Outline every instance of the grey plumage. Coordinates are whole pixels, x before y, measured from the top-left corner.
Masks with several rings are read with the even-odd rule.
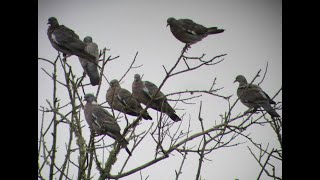
[[[116,119],[106,110],[98,104],[96,99],[94,95],[92,94],[86,94],[84,97],[84,101],[88,101],[84,107],[84,112],[85,118],[89,126],[93,131],[99,135],[105,134],[109,136],[119,142],[126,150],[131,157],[131,153],[127,147],[128,143],[129,144],[127,140],[121,135],[120,131],[120,127],[116,121]]]
[[[113,79],[115,80],[110,81],[110,86],[108,90],[107,91],[106,98],[108,103],[112,108],[127,114],[134,116],[139,116],[141,112],[143,109],[139,102],[135,99],[129,91],[121,87],[118,81],[119,80]],[[145,112],[141,115],[143,119],[150,120],[152,119],[148,113],[149,112]]]
[[[270,104],[275,104],[275,103],[258,85],[252,84],[251,85],[247,82],[246,78],[242,75],[238,75],[235,80],[234,82],[239,82],[239,86],[237,90],[237,95],[242,103],[250,109],[248,110],[255,109],[261,107],[265,110],[273,117],[280,117],[280,115],[274,110]]]
[[[62,52],[64,57],[68,56],[75,55],[82,58],[87,59],[92,62],[95,62],[95,57],[84,50],[86,46],[85,43],[80,40],[79,37],[74,31],[63,25],[59,25],[58,20],[54,17],[50,17],[48,20],[49,27],[48,28],[47,34],[50,42],[54,48],[58,51]]]
[[[200,41],[207,36],[212,34],[216,34],[224,32],[224,29],[218,29],[217,27],[213,27],[207,28],[202,25],[196,23],[189,19],[178,19],[178,20],[172,17],[171,17],[167,19],[167,26],[169,25],[172,33],[178,40],[189,45],[191,45],[195,43]]]
[[[79,60],[83,68],[85,74],[89,76],[90,80],[92,86],[98,85],[100,81],[99,73],[98,70],[97,66],[99,61],[99,52],[98,45],[92,41],[92,37],[88,36],[86,37],[85,37],[83,42],[86,44],[85,51],[86,52],[94,56],[95,58],[95,63],[93,63],[89,61],[86,59],[79,57]]]
[[[134,77],[134,81],[132,85],[132,94],[134,98],[135,98],[141,103],[147,106],[149,102],[154,95],[155,95],[155,99],[151,102],[150,107],[155,110],[162,112],[166,114],[174,121],[181,121],[181,119],[175,113],[175,111],[170,105],[167,101],[167,99],[161,91],[160,91],[156,94],[157,90],[158,92],[158,87],[154,84],[152,82],[146,81],[142,81],[140,75],[135,73]]]

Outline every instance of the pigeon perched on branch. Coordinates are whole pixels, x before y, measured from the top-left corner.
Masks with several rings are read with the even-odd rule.
[[[132,95],[129,91],[121,87],[118,81],[119,80],[113,79],[115,80],[110,81],[110,86],[108,90],[107,91],[106,98],[108,103],[111,107],[112,108],[124,113],[134,116],[139,116],[143,110],[142,106],[140,104]],[[150,120],[152,119],[148,113],[149,112],[145,112],[141,115],[143,119]]]
[[[246,112],[248,112],[253,109],[256,110],[260,107],[261,107],[265,110],[273,117],[280,117],[280,116],[273,108],[270,104],[275,104],[275,102],[257,85],[253,84],[249,84],[246,79],[243,75],[238,75],[235,80],[234,83],[239,81],[239,86],[237,90],[237,95],[242,103],[249,108]]]
[[[187,44],[189,46],[200,41],[207,36],[212,34],[216,34],[224,32],[224,29],[220,29],[216,27],[212,27],[208,28],[196,23],[189,19],[178,19],[178,20],[172,17],[171,17],[167,19],[167,26],[169,25],[172,33],[178,40],[182,42]]]
[[[98,104],[96,99],[94,95],[92,94],[86,94],[84,97],[84,101],[88,101],[84,107],[84,112],[85,118],[88,124],[93,131],[99,135],[105,134],[116,140],[120,145],[124,147],[128,154],[131,156],[131,153],[127,146],[129,144],[127,140],[121,135],[120,131],[120,127],[117,123],[115,118],[106,110]]]
[[[67,56],[75,55],[82,58],[87,59],[92,62],[95,63],[96,59],[96,57],[90,54],[85,51],[86,44],[79,39],[79,37],[74,31],[63,25],[59,25],[59,24],[58,20],[54,17],[50,17],[48,20],[49,28],[48,26],[47,34],[51,44],[56,50],[63,53],[64,58],[69,57]]]
[[[99,74],[97,66],[99,61],[99,51],[98,46],[96,43],[92,42],[92,37],[88,36],[86,37],[85,37],[83,42],[86,44],[85,51],[86,52],[94,56],[95,58],[95,63],[93,63],[89,61],[86,59],[79,57],[79,60],[83,68],[84,72],[84,74],[88,75],[90,79],[91,85],[94,86],[99,84],[100,80]]]
[[[140,75],[135,73],[134,77],[134,81],[132,85],[132,94],[134,98],[136,98],[139,102],[145,104],[143,105],[148,105],[148,104],[154,95],[154,98],[150,105],[151,108],[160,112],[162,112],[166,114],[174,121],[181,121],[180,117],[175,114],[175,111],[170,105],[167,101],[167,99],[161,91],[159,91],[157,86],[151,82],[147,81],[142,81]],[[158,92],[156,95],[157,90]]]

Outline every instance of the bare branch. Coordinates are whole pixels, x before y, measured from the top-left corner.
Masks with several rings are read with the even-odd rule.
[[[133,66],[136,60],[137,54],[138,56],[138,51],[137,51],[133,60],[126,72],[124,74],[119,80],[120,83],[122,80],[127,74],[131,69],[141,67],[142,65],[135,67]]]

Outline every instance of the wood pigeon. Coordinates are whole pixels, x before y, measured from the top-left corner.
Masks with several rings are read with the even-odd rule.
[[[142,81],[140,75],[135,73],[134,77],[134,81],[132,85],[132,93],[133,97],[137,99],[139,102],[145,104],[143,105],[148,105],[149,102],[152,98],[155,95],[154,99],[151,103],[150,107],[155,110],[162,112],[166,114],[174,121],[181,121],[181,120],[175,113],[175,111],[170,105],[167,101],[167,99],[161,91],[160,90],[157,94],[154,94],[158,91],[158,87],[154,84],[152,82],[146,81]]]
[[[124,148],[131,157],[131,153],[127,147],[128,143],[129,144],[127,140],[121,135],[120,131],[120,127],[117,123],[115,118],[106,110],[97,103],[96,97],[92,94],[85,94],[84,99],[84,101],[88,101],[84,107],[84,112],[85,118],[89,126],[93,131],[99,135],[100,135],[104,134],[109,136],[119,142]]]
[[[280,115],[274,110],[270,104],[275,104],[275,102],[257,85],[253,84],[249,85],[246,79],[243,75],[238,75],[235,80],[234,83],[239,81],[239,86],[237,90],[237,95],[242,103],[249,108],[246,112],[248,112],[252,109],[254,109],[254,111],[260,107],[261,107],[265,110],[273,117],[280,117]]]
[[[167,26],[170,25],[170,29],[173,35],[180,41],[187,44],[189,46],[199,41],[200,41],[207,36],[212,34],[216,34],[224,32],[224,29],[218,29],[217,27],[213,27],[207,28],[202,25],[196,23],[189,19],[180,19],[176,20],[175,18],[171,17],[167,19]]]
[[[96,57],[85,51],[86,44],[79,39],[79,37],[74,31],[63,25],[59,25],[58,20],[54,17],[49,17],[48,22],[49,26],[47,32],[48,37],[53,47],[58,51],[62,52],[64,57],[66,58],[68,56],[75,55],[82,58],[87,59],[92,62],[95,63],[96,59]]]
[[[98,85],[100,81],[99,73],[98,70],[97,66],[99,61],[99,51],[98,46],[96,43],[92,42],[92,37],[89,36],[85,37],[83,42],[87,45],[86,46],[84,50],[88,53],[96,57],[95,62],[94,64],[86,59],[79,57],[79,60],[84,70],[84,75],[86,74],[89,76],[90,80],[92,86]]]
[[[107,89],[106,99],[108,103],[111,107],[112,108],[124,113],[134,116],[139,116],[141,112],[143,109],[139,102],[136,100],[128,90],[121,88],[120,84],[119,84],[118,80],[114,79],[115,80],[110,81],[110,86],[108,90]],[[152,120],[152,119],[148,113],[149,112],[146,112],[142,114],[142,118],[148,120]]]

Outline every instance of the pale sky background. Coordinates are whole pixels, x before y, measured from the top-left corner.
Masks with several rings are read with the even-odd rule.
[[[131,70],[125,78],[122,87],[131,91],[131,85],[133,81],[133,75],[137,73],[144,74],[143,79],[160,85],[165,75],[162,65],[169,69],[174,65],[184,45],[173,36],[166,22],[168,17],[183,18],[188,18],[207,27],[216,26],[226,30],[223,33],[209,36],[201,41],[193,45],[186,55],[191,56],[200,56],[205,53],[205,60],[221,54],[227,54],[222,62],[214,66],[210,66],[170,78],[160,91],[166,94],[178,91],[209,89],[214,78],[217,79],[215,88],[225,87],[217,93],[224,96],[233,95],[231,99],[232,104],[236,99],[236,90],[239,83],[232,83],[237,75],[243,74],[250,82],[260,68],[263,74],[267,61],[269,65],[267,75],[261,86],[272,98],[282,85],[282,1],[274,0],[201,0],[197,1],[183,0],[172,1],[168,0],[156,1],[141,0],[133,1],[126,0],[120,1],[66,1],[38,0],[38,56],[54,61],[58,53],[51,45],[47,36],[47,19],[52,16],[57,18],[59,23],[72,29],[83,39],[87,34],[91,36],[100,49],[109,48],[107,56],[120,56],[117,60],[109,62],[105,71],[105,76],[110,80],[120,78],[127,69],[138,51],[136,65],[144,64],[141,68]],[[213,179],[226,180],[238,178],[242,180],[256,179],[260,171],[260,167],[247,149],[248,143],[234,147],[216,150],[206,157],[213,161],[205,161],[201,173],[203,179]],[[195,105],[178,104],[177,108],[184,109],[176,111],[179,116],[185,114],[191,117],[194,132],[199,132],[200,128],[197,118],[200,100],[203,101],[202,115],[207,129],[220,119],[219,115],[228,110],[228,103],[220,98],[205,95],[193,101]],[[143,170],[142,174],[152,180],[157,179],[175,179],[175,171],[179,169],[182,156],[178,153],[173,151],[173,155],[157,164]],[[39,60],[38,67],[38,105],[47,107],[46,99],[52,100],[52,80],[40,69],[43,68],[52,73],[52,66],[45,62]],[[151,160],[154,153],[154,142],[149,136],[136,152],[131,159],[125,171]],[[269,142],[271,147],[278,147],[275,135],[269,126],[254,126],[247,131],[252,133],[252,137],[265,145]],[[199,155],[188,155],[181,179],[195,179]],[[59,126],[59,136],[57,160],[58,164],[64,160],[65,139],[64,134],[68,134],[68,126]],[[68,61],[79,78],[83,71],[77,56],[68,57]],[[59,85],[58,97],[62,99],[60,104],[66,104],[69,100],[67,92]],[[98,103],[104,102],[106,90],[110,87],[104,82],[98,99]],[[126,156],[126,152],[122,150],[119,155],[119,161],[113,168],[114,175],[123,160],[120,155]],[[248,109],[239,102],[234,111],[235,115]],[[83,132],[87,142],[90,134],[87,124],[83,121]],[[122,179],[127,180],[140,179],[140,175],[137,173]],[[144,120],[140,130],[146,130],[152,122]],[[84,88],[87,93],[96,91],[97,87],[88,86]],[[149,114],[156,119],[157,114],[153,109],[148,109]],[[277,175],[282,174],[281,164],[277,164]],[[58,79],[64,81],[61,67],[60,66]],[[41,112],[38,112],[38,126],[40,131],[41,117]],[[282,92],[275,98],[276,102],[282,101]],[[188,121],[186,117],[182,127],[187,130]],[[113,142],[109,137],[105,137],[106,144]],[[178,69],[186,68],[184,63],[180,63]],[[125,121],[120,121],[119,125],[124,129]],[[77,151],[72,157],[75,162],[77,161]],[[51,120],[51,116],[46,115],[47,123]],[[246,140],[240,138],[235,142],[242,142]],[[88,76],[83,82],[89,83]],[[260,82],[262,76],[254,82]],[[269,179],[264,174],[262,179]],[[50,145],[51,136],[48,140],[48,145]],[[277,112],[282,116],[282,111]]]

